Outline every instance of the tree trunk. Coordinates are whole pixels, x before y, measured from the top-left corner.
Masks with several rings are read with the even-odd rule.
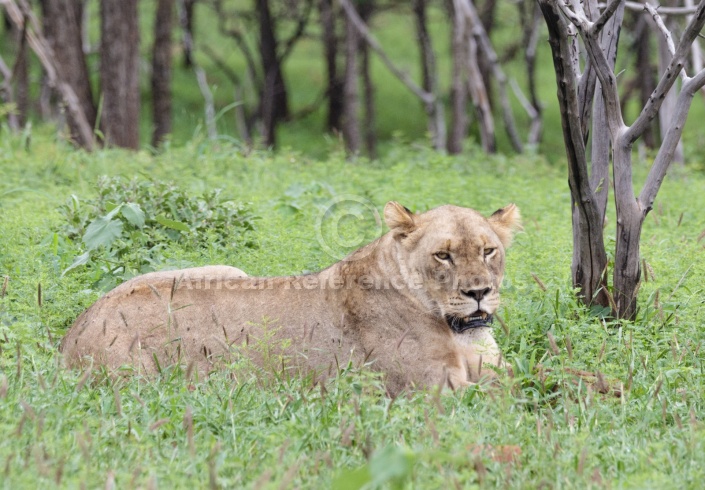
[[[482,73],[478,61],[478,46],[474,37],[468,32],[466,32],[467,54],[468,86],[468,90],[477,115],[480,131],[481,142],[483,150],[488,153],[496,153],[496,145],[494,125],[494,120],[488,93],[487,88],[484,84]]]
[[[100,9],[101,23],[101,56],[100,75],[103,100],[101,124],[106,144],[133,149],[139,149],[139,124],[140,102],[139,71],[139,32],[137,0],[102,0]]]
[[[70,85],[77,97],[79,105],[89,126],[94,129],[96,123],[96,107],[94,102],[89,74],[85,56],[83,52],[83,38],[82,34],[83,0],[42,0],[43,26],[46,38],[53,52],[60,78]],[[72,140],[80,146],[85,147],[88,142],[84,141],[77,121],[69,111],[66,116]]]
[[[262,125],[263,129],[262,142],[264,146],[270,148],[276,145],[276,126],[279,121],[288,118],[289,113],[288,104],[288,97],[277,52],[277,42],[274,23],[269,4],[269,0],[256,0],[256,8],[259,25],[259,43],[264,83],[260,100]]]
[[[14,68],[14,77],[16,81],[15,102],[16,100],[17,121],[20,126],[24,126],[27,121],[29,108],[29,60],[26,40],[21,30],[15,30],[17,35],[17,44],[18,48]]]
[[[573,260],[571,265],[574,286],[578,288],[585,304],[595,303],[606,307],[610,306],[605,292],[607,285],[606,274],[607,260],[603,236],[603,220],[598,209],[595,196],[590,184],[587,168],[587,158],[578,98],[578,87],[577,74],[572,63],[573,53],[568,27],[552,2],[540,0],[540,6],[548,27],[550,48],[551,47],[558,91],[558,97],[569,172],[569,183],[573,213]]]
[[[634,197],[634,192],[631,180],[631,172],[626,171],[631,167],[631,158],[632,146],[620,141],[615,144],[613,151],[615,179],[615,196],[616,212],[618,217],[616,227],[615,262],[613,276],[613,294],[617,312],[619,318],[634,319],[636,312],[636,295],[638,291],[641,273],[640,266],[640,235],[645,214],[640,208],[638,201]]]
[[[377,154],[376,125],[376,117],[374,95],[374,85],[372,81],[370,70],[370,50],[367,43],[359,42],[360,72],[364,94],[364,133],[365,147],[368,157],[372,159],[376,158]],[[374,8],[374,0],[370,0],[360,5],[359,14],[364,23],[368,24]]]
[[[358,88],[358,74],[357,61],[359,42],[359,35],[352,21],[346,17],[346,31],[345,44],[346,62],[345,67],[344,90],[343,131],[343,135],[346,146],[348,150],[351,154],[356,154],[360,151],[361,140],[358,110],[359,103]]]
[[[197,0],[179,0],[179,19],[182,31],[182,35],[183,63],[185,68],[192,68],[194,64],[193,57],[193,35],[194,13],[194,9]]]
[[[328,112],[326,122],[326,130],[332,132],[338,132],[342,130],[341,120],[343,112],[344,99],[343,90],[344,84],[338,72],[338,48],[339,44],[336,32],[336,16],[334,12],[332,0],[321,0],[319,5],[321,26],[322,26],[322,39],[325,56],[327,75],[327,84]]]
[[[0,100],[6,104],[15,104],[14,96],[14,92],[11,81],[12,77],[12,73],[9,67],[5,63],[0,55],[0,73],[3,79],[0,85]],[[14,112],[9,112],[7,115],[7,123],[10,131],[15,132],[19,131],[20,125],[17,116]]]
[[[447,9],[452,19],[452,36],[451,40],[452,60],[451,88],[450,95],[451,117],[450,132],[447,145],[447,149],[450,154],[457,154],[462,151],[463,143],[468,131],[467,100],[467,89],[464,80],[467,75],[465,71],[467,54],[465,40],[465,32],[466,24],[464,16],[455,9],[453,1],[449,0]]]
[[[422,75],[422,87],[426,92],[434,94],[436,100],[430,104],[426,104],[425,110],[428,115],[428,129],[431,136],[434,148],[438,150],[443,150],[446,146],[446,133],[445,118],[442,101],[439,95],[438,82],[436,68],[436,60],[427,26],[426,4],[426,0],[414,0],[414,9],[417,35],[421,57]]]
[[[636,83],[639,96],[639,100],[642,107],[647,103],[648,99],[656,86],[655,76],[656,68],[652,63],[651,50],[651,33],[646,18],[640,14],[633,29],[635,37],[632,46],[635,58],[636,76]],[[654,125],[650,124],[645,131],[643,137],[644,144],[649,148],[653,149],[658,146]]]
[[[494,27],[496,10],[497,10],[497,0],[486,0],[479,5],[477,1],[473,0],[479,13],[479,18],[488,37],[489,38]],[[490,105],[492,108],[494,99],[492,88],[492,62],[485,51],[481,49],[478,52],[478,65],[483,78],[483,83],[486,88]]]
[[[152,73],[152,81],[153,119],[154,128],[152,138],[152,145],[157,148],[171,131],[172,108],[171,75],[172,60],[171,53],[171,35],[174,0],[158,0],[155,18]]]

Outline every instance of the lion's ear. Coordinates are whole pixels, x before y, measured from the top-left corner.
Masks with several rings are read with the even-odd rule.
[[[384,212],[385,220],[391,231],[395,233],[395,235],[406,235],[413,231],[416,227],[416,224],[414,220],[414,214],[409,209],[394,201],[390,201],[385,205]]]
[[[521,224],[521,218],[519,210],[516,205],[512,203],[494,212],[488,219],[490,224],[505,248],[509,247],[512,241],[514,231],[522,229]]]

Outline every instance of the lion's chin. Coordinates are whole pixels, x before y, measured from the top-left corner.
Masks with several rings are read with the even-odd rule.
[[[462,333],[468,330],[483,327],[490,327],[493,320],[493,316],[483,312],[477,312],[468,316],[462,317],[451,315],[446,315],[445,317],[446,321],[453,332],[458,333]]]

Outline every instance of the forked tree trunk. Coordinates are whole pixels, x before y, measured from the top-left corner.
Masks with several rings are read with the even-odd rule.
[[[584,149],[585,125],[586,104],[577,102],[578,96],[588,95],[589,69],[593,70],[600,84],[605,123],[601,123],[600,104],[595,104],[596,118],[593,124],[606,126],[611,140],[617,224],[612,306],[614,314],[622,318],[632,319],[637,315],[636,300],[640,282],[640,236],[645,217],[651,210],[659,188],[674,157],[694,95],[705,85],[705,68],[690,77],[683,70],[690,48],[705,23],[705,0],[701,0],[677,47],[669,40],[668,49],[672,59],[661,75],[660,80],[640,114],[630,127],[626,125],[622,116],[614,71],[614,57],[625,0],[611,0],[601,14],[591,9],[596,3],[567,5],[566,0],[539,0],[549,31],[549,40],[552,49],[569,166],[569,178],[573,202],[579,209],[579,247],[588,241],[591,246],[577,250],[578,265],[594,277],[603,270],[601,265],[591,261],[584,251],[604,247],[600,236],[599,244],[595,239],[601,212],[592,188],[595,182],[588,182],[587,163]],[[651,122],[658,114],[664,99],[680,74],[683,82],[670,123],[642,190],[636,198],[632,181],[632,148],[636,140],[642,136]],[[584,73],[580,73],[575,31],[579,34],[589,59]],[[647,3],[644,8],[649,11],[662,35],[670,39],[670,33],[654,8]],[[604,158],[605,134],[595,133],[592,138],[602,138],[598,145],[597,158]]]
[[[106,144],[127,148],[135,149],[139,148],[139,125],[140,103],[139,70],[139,30],[137,0],[102,0],[100,9],[101,23],[101,56],[100,75],[103,98],[103,106],[101,122]]]

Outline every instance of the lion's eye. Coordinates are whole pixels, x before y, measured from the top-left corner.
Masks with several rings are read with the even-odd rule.
[[[449,253],[445,252],[438,252],[433,255],[436,257],[436,258],[442,261],[447,261],[451,259],[451,257]]]
[[[483,252],[485,257],[489,257],[493,255],[496,251],[496,248],[485,248]]]

